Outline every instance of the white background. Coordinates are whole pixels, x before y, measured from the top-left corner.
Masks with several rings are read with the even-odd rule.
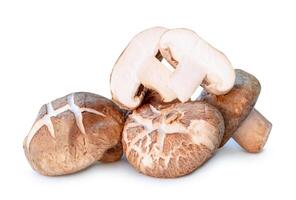
[[[178,4],[171,1],[150,0],[146,2],[125,0],[119,1],[52,1],[4,1],[0,0],[0,123],[1,127],[0,152],[0,199],[85,199],[188,199],[295,199],[296,158],[295,107],[296,28],[295,30],[296,8],[292,1],[205,1],[201,2],[181,0]],[[109,75],[114,63],[131,38],[140,31],[156,25],[165,26],[169,28],[184,27],[192,29],[214,46],[224,52],[236,68],[241,68],[253,74],[262,82],[262,92],[256,106],[273,124],[271,135],[264,151],[258,154],[248,154],[231,141],[201,168],[190,175],[175,179],[159,179],[147,177],[136,172],[124,159],[119,162],[107,165],[97,164],[75,175],[59,177],[44,177],[33,171],[25,158],[22,147],[23,140],[30,129],[41,105],[49,101],[75,91],[88,91],[110,97],[109,86]]]

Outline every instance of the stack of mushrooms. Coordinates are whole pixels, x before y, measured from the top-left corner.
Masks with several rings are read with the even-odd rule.
[[[128,162],[138,171],[149,176],[167,178],[172,178],[186,175],[194,171],[215,154],[231,137],[245,150],[252,153],[260,152],[264,147],[272,127],[271,123],[254,108],[261,89],[259,81],[252,75],[240,69],[234,69],[225,55],[213,47],[192,31],[187,29],[168,29],[161,27],[153,27],[137,34],[131,41],[120,56],[113,68],[110,78],[111,100],[96,94],[84,92],[73,93],[57,99],[42,106],[34,124],[24,141],[24,148],[25,154],[33,169],[44,175],[53,176],[75,173],[99,161],[103,163],[119,161],[124,153]],[[204,87],[198,99],[191,99],[192,95],[199,86]],[[162,59],[166,60],[173,68],[170,68],[163,64]]]

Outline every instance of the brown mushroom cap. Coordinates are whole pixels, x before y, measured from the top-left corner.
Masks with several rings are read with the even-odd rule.
[[[198,99],[209,103],[219,109],[223,116],[225,121],[225,132],[220,147],[221,147],[231,138],[233,134],[239,126],[246,118],[254,107],[255,104],[260,93],[261,87],[259,81],[252,75],[240,69],[235,69],[236,77],[235,83],[232,89],[227,94],[218,96],[210,93],[205,90],[204,89]]]
[[[33,168],[41,174],[50,176],[68,174],[76,172],[91,165],[98,160],[102,159],[107,162],[114,161],[121,158],[122,148],[117,146],[121,143],[121,134],[124,122],[124,116],[119,107],[109,100],[101,96],[95,94],[83,92],[78,92],[55,100],[48,104],[42,106],[37,118],[30,132],[24,141],[24,150],[27,158]]]
[[[117,145],[107,150],[99,161],[100,161],[104,163],[114,162],[120,160],[122,156],[123,149],[122,144],[120,141]]]
[[[133,111],[127,118],[123,132],[122,140],[124,153],[127,159],[132,166],[142,173],[150,176],[159,177],[170,178],[182,176],[190,173],[196,169],[212,156],[219,145],[223,136],[224,128],[224,124],[222,116],[218,110],[212,106],[204,102],[197,102],[177,103],[173,104],[165,108],[161,109],[154,107],[150,104],[146,104]]]

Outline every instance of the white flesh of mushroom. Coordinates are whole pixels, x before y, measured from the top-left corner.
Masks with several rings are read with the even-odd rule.
[[[201,85],[204,80],[205,85],[205,89],[214,94],[219,95],[227,93],[234,85],[235,77],[235,72],[226,56],[222,53],[213,47],[201,38],[193,31],[186,29],[172,29],[165,32],[162,36],[159,43],[161,54],[168,62],[174,64],[176,69],[170,79],[168,84],[170,89],[172,89],[180,101],[184,102],[190,99],[190,98],[199,85]]]
[[[167,29],[162,27],[153,27],[155,28],[148,29],[140,33],[133,38],[117,61],[113,68],[110,79],[110,86],[113,98],[117,102],[130,109],[137,108],[143,99],[143,93],[137,96],[138,90],[141,84],[146,88],[154,89],[163,97],[164,101],[171,101],[176,98],[175,94],[167,87],[168,78],[172,72],[161,63],[156,57],[156,56],[159,51],[158,45],[160,37]]]

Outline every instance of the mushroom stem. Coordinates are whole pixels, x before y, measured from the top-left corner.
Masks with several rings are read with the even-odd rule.
[[[199,68],[196,67],[196,64],[193,65],[185,60],[183,63],[178,64],[175,71],[174,72],[171,76],[168,84],[171,89],[175,92],[179,100],[183,103],[189,100],[192,95],[197,88],[202,83],[204,78],[205,78],[206,74],[203,69]]]
[[[272,124],[260,113],[255,109],[253,109],[248,116],[241,124],[237,130],[235,132],[232,137],[239,145],[247,151],[251,153],[256,153],[260,152],[263,148],[267,140],[272,127]]]
[[[157,91],[162,97],[164,102],[169,102],[177,98],[174,92],[169,88],[167,83],[169,82],[170,77],[172,73],[167,67],[160,62],[157,58],[153,57],[144,61],[138,72],[138,77],[141,81],[142,84],[147,88]]]

